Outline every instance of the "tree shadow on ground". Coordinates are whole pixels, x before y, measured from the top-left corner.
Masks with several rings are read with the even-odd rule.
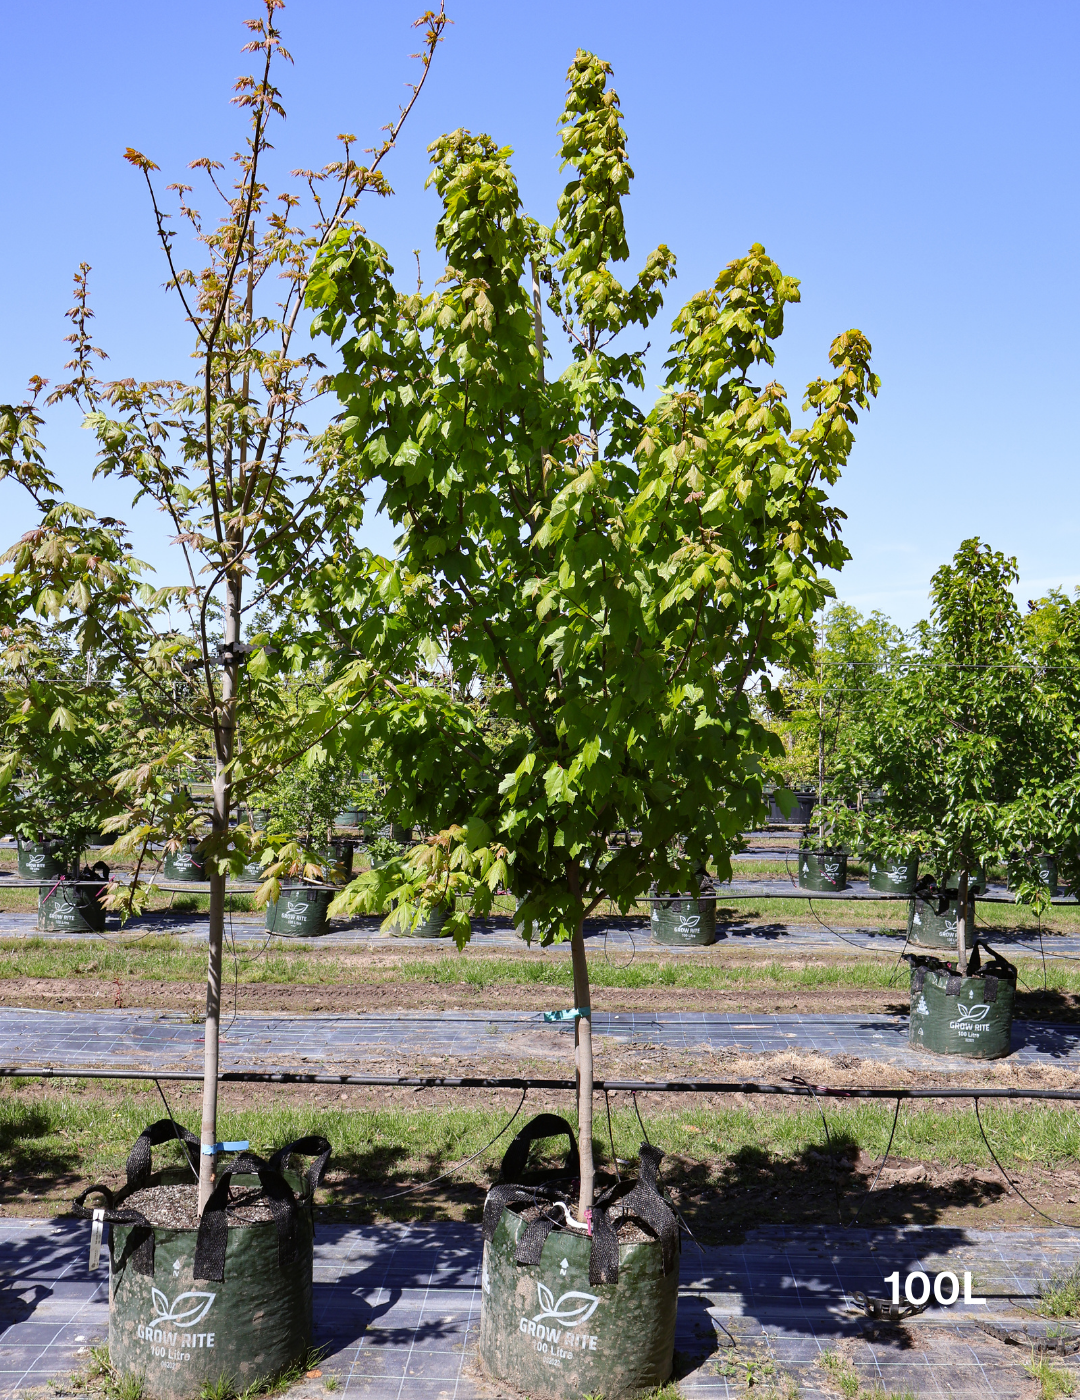
[[[1006,1192],[1003,1184],[978,1180],[962,1167],[949,1174],[928,1172],[925,1180],[916,1179],[922,1165],[893,1157],[890,1166],[912,1172],[909,1179],[881,1181],[867,1194],[880,1162],[869,1159],[852,1136],[833,1130],[831,1148],[806,1147],[794,1157],[780,1156],[766,1148],[748,1145],[722,1160],[695,1162],[674,1154],[664,1159],[663,1175],[693,1233],[704,1245],[741,1243],[747,1231],[765,1225],[800,1227],[822,1225],[871,1227],[939,1223],[951,1209],[997,1203]]]
[[[80,1154],[75,1144],[58,1139],[55,1135],[55,1124],[41,1106],[33,1103],[19,1103],[16,1099],[0,1124],[0,1205],[25,1193],[35,1197],[49,1187],[74,1187],[81,1181]]]

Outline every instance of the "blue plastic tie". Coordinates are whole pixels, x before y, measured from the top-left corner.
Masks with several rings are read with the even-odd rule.
[[[583,1018],[591,1018],[591,1007],[583,1007],[542,1013],[545,1022],[550,1023]]]
[[[234,1152],[246,1150],[250,1147],[248,1140],[242,1141],[227,1141],[210,1145],[204,1144],[200,1148],[202,1155],[212,1156],[224,1152]]]

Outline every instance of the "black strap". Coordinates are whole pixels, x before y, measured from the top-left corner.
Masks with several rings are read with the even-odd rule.
[[[917,1315],[925,1311],[928,1304],[895,1303],[890,1300],[884,1300],[871,1297],[860,1291],[856,1290],[851,1293],[852,1302],[865,1313],[868,1318],[888,1322],[899,1322],[909,1317]]]
[[[662,1249],[663,1274],[668,1274],[676,1264],[679,1241],[678,1221],[673,1210],[660,1192],[659,1167],[665,1153],[654,1145],[642,1144],[639,1149],[639,1178],[634,1184],[620,1183],[603,1193],[593,1214],[594,1232],[593,1256],[590,1261],[590,1283],[618,1282],[618,1253],[616,1229],[612,1217],[634,1220],[644,1225],[659,1239]],[[598,1215],[604,1217],[601,1232],[597,1230]],[[614,1244],[614,1261],[610,1261],[609,1252]]]
[[[109,1188],[103,1185],[95,1185],[87,1188],[74,1199],[72,1207],[74,1213],[82,1218],[93,1219],[93,1210],[83,1204],[87,1197],[94,1194],[102,1196],[108,1204],[103,1213],[103,1219],[110,1224],[126,1224],[132,1227],[125,1247],[124,1258],[131,1256],[135,1272],[153,1278],[155,1263],[155,1236],[153,1227],[143,1214],[135,1208],[125,1207],[118,1203]]]
[[[984,941],[980,940],[981,945],[990,956],[992,960],[988,968],[988,972],[1001,981],[1008,981],[1015,987],[1018,973],[1016,966],[1009,961]]]
[[[925,966],[916,966],[912,971],[912,988],[916,991],[921,991],[924,985],[927,970]]]
[[[592,1213],[592,1239],[590,1253],[589,1278],[592,1285],[617,1282],[619,1273],[619,1247],[616,1229],[606,1208],[594,1205]]]
[[[228,1235],[227,1211],[231,1181],[234,1174],[258,1173],[262,1190],[261,1196],[268,1204],[277,1229],[279,1267],[286,1268],[294,1262],[297,1254],[296,1231],[297,1199],[287,1181],[254,1154],[241,1154],[220,1177],[203,1209],[198,1230],[193,1265],[193,1279],[223,1282]]]
[[[167,1118],[158,1121],[145,1128],[131,1149],[126,1166],[126,1175],[128,1190],[135,1190],[145,1185],[151,1173],[151,1149],[169,1140],[180,1140],[181,1146],[199,1148],[199,1140],[189,1130]],[[198,1155],[188,1151],[188,1157],[194,1169],[198,1171]]]
[[[950,974],[946,981],[945,992],[945,997],[958,997],[963,984],[964,978],[957,974]]]
[[[521,1130],[508,1146],[500,1167],[500,1178],[504,1181],[519,1181],[526,1165],[532,1142],[566,1134],[569,1144],[561,1175],[576,1176],[580,1174],[579,1157],[576,1139],[572,1128],[564,1117],[544,1112],[536,1116]]]
[[[543,1246],[547,1238],[557,1223],[554,1219],[542,1214],[541,1216],[527,1224],[525,1229],[519,1237],[515,1257],[516,1263],[534,1265],[540,1263]]]
[[[332,1150],[330,1144],[326,1138],[319,1135],[310,1135],[294,1141],[279,1149],[270,1157],[268,1165],[270,1169],[283,1175],[288,1165],[288,1159],[292,1154],[314,1158],[304,1178],[306,1184],[306,1198],[313,1203],[315,1194],[319,1186]]]
[[[987,974],[984,979],[984,1001],[990,1004],[995,1003],[997,998],[999,983],[998,977]]]
[[[514,1204],[540,1206],[540,1215],[528,1222],[518,1238],[514,1261],[528,1265],[538,1265],[547,1236],[561,1223],[555,1212],[543,1208],[558,1203],[570,1210],[579,1172],[577,1147],[572,1129],[566,1120],[551,1114],[540,1114],[524,1127],[508,1148],[502,1163],[502,1180],[490,1188],[484,1205],[483,1238],[487,1243],[493,1239],[503,1211]],[[639,1149],[639,1180],[616,1182],[598,1191],[591,1213],[590,1284],[617,1283],[619,1272],[618,1221],[630,1218],[647,1227],[661,1242],[664,1275],[676,1266],[680,1236],[677,1216],[660,1193],[658,1174],[663,1151],[644,1142]],[[566,1133],[570,1144],[563,1173],[550,1173],[543,1180],[527,1185],[518,1180],[526,1164],[531,1142]]]

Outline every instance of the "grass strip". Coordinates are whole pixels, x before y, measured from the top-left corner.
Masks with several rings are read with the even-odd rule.
[[[346,1103],[308,1104],[268,1095],[256,1106],[225,1102],[218,1121],[223,1139],[247,1139],[260,1154],[309,1133],[321,1133],[333,1143],[335,1167],[370,1183],[428,1178],[483,1147],[509,1119],[515,1099],[509,1095],[504,1106],[353,1107]],[[73,1078],[44,1087],[33,1083],[0,1085],[0,1175],[6,1180],[30,1176],[58,1183],[81,1176],[92,1179],[120,1172],[132,1145],[146,1124],[163,1116],[154,1085],[106,1089]],[[650,1139],[669,1153],[722,1164],[792,1160],[814,1150],[858,1147],[875,1157],[886,1150],[894,1107],[884,1101],[825,1106],[828,1140],[819,1111],[800,1104],[692,1105],[682,1110],[644,1111]],[[1073,1108],[983,1103],[982,1115],[993,1148],[1007,1168],[1060,1167],[1080,1158],[1080,1116]],[[971,1109],[925,1103],[903,1105],[891,1154],[939,1165],[993,1167]],[[617,1156],[634,1158],[642,1137],[633,1108],[613,1104],[612,1119]],[[197,1096],[172,1091],[176,1121],[198,1132]],[[468,1169],[467,1175],[488,1178],[500,1160],[510,1136],[501,1140]],[[605,1119],[595,1145],[600,1158],[610,1158]],[[165,1145],[154,1160],[182,1162],[177,1148]],[[527,1100],[514,1131],[540,1108]]]
[[[306,946],[283,950],[276,944],[260,954],[257,948],[240,948],[238,981],[242,984],[307,985],[419,983],[466,987],[537,986],[567,989],[573,985],[570,961],[563,953],[472,957],[449,951],[427,956],[405,948],[399,961],[372,960],[363,948],[354,953]],[[781,956],[747,956],[743,950],[733,950],[746,961],[726,961],[727,948],[720,955],[703,953],[701,959],[668,955],[635,956],[632,961],[593,955],[589,974],[595,987],[627,989],[669,988],[708,991],[748,989],[806,990],[906,990],[907,974],[892,955],[868,954],[861,958],[797,957],[795,948]],[[107,941],[63,941],[40,938],[0,939],[0,979],[112,979],[199,983],[205,976],[205,950],[167,935],[151,935],[132,945]],[[1051,992],[1080,992],[1080,961],[1046,960],[1045,987]],[[1042,989],[1044,968],[1039,958],[1016,959],[1022,986]],[[234,971],[229,953],[225,954],[229,981]]]

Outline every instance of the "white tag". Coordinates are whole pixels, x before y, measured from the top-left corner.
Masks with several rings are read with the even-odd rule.
[[[94,1272],[98,1267],[103,1233],[104,1215],[104,1209],[94,1209],[89,1258],[89,1272]]]

